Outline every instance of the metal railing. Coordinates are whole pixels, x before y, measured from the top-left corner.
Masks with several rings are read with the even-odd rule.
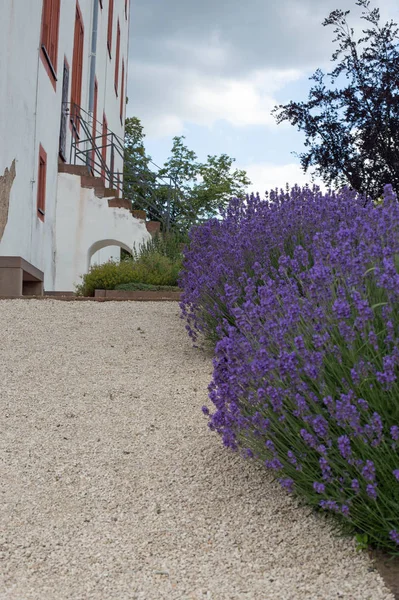
[[[64,116],[70,123],[72,131],[69,153],[69,163],[75,165],[85,165],[91,175],[101,177],[105,186],[114,189],[122,198],[125,194],[132,202],[132,208],[144,210],[162,223],[162,230],[169,231],[173,225],[173,212],[174,208],[185,201],[184,196],[173,178],[160,175],[160,167],[150,160],[146,161],[147,171],[136,169],[129,169],[129,181],[124,181],[123,174],[115,170],[115,160],[124,165],[125,146],[124,140],[106,128],[102,122],[94,120],[94,116],[75,104],[65,103],[63,106]],[[133,192],[139,188],[145,191],[145,198]],[[164,192],[164,200],[163,204],[159,202],[159,190]],[[151,172],[151,181],[147,180]]]

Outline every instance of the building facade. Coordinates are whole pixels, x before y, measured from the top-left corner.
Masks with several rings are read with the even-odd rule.
[[[87,269],[93,250],[114,244],[128,249],[148,236],[144,222],[136,219],[126,206],[115,201],[122,189],[123,171],[123,145],[126,99],[130,0],[0,0],[1,14],[0,29],[0,296],[11,271],[1,271],[2,263],[9,269],[12,262],[9,257],[18,257],[44,274],[44,288],[49,291],[70,288]]]

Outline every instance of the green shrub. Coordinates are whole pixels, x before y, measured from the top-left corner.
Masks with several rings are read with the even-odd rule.
[[[181,266],[181,260],[173,260],[164,255],[157,252],[153,252],[139,256],[134,259],[118,262],[110,261],[101,265],[92,266],[88,273],[82,277],[82,283],[76,287],[77,294],[85,296],[93,296],[95,289],[113,289],[122,284],[138,283],[155,286],[177,286],[177,282]]]
[[[133,261],[122,261],[120,262],[110,261],[101,265],[92,266],[87,274],[82,277],[82,283],[76,286],[76,291],[78,295],[87,296],[93,296],[95,289],[115,289],[115,286],[120,284],[132,282],[133,273]]]
[[[136,260],[140,257],[149,256],[156,254],[160,254],[167,257],[173,262],[181,263],[182,259],[183,247],[187,243],[188,239],[181,234],[172,232],[168,233],[158,234],[154,236],[154,237],[135,248],[134,257]]]
[[[137,282],[132,282],[130,283],[117,285],[114,289],[116,290],[129,291],[180,291],[177,286],[165,286],[146,284],[141,283]]]

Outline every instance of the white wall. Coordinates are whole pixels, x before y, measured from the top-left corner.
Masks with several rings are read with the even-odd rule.
[[[121,248],[117,246],[109,246],[101,249],[94,253],[91,258],[90,262],[90,266],[101,265],[107,262],[111,261],[116,262],[120,262],[120,254]]]
[[[16,158],[16,176],[11,191],[8,222],[0,246],[0,256],[20,256],[45,273],[45,289],[50,290],[55,287],[57,247],[57,236],[64,229],[61,223],[56,230],[56,198],[62,198],[67,204],[72,201],[57,193],[59,136],[61,112],[63,63],[65,57],[70,65],[69,85],[71,86],[74,30],[76,4],[75,0],[61,0],[57,72],[58,80],[54,88],[40,58],[40,43],[43,0],[0,0],[0,100],[2,108],[0,115],[0,175]],[[108,128],[123,138],[125,125],[120,122],[120,96],[116,96],[114,85],[117,20],[119,16],[121,31],[121,42],[119,82],[121,78],[122,56],[125,60],[125,78],[127,74],[128,21],[125,17],[125,0],[115,0],[111,59],[108,54],[107,45],[108,10],[109,0],[102,0],[103,8],[99,10],[96,68],[99,89],[97,114],[100,121],[105,110],[108,121]],[[86,111],[89,107],[90,62],[93,7],[99,0],[79,0],[84,26],[84,57],[81,105]],[[37,183],[39,147],[40,143],[47,154],[46,213],[44,223],[37,216]],[[123,170],[121,159],[115,161],[116,168]],[[67,147],[70,142],[69,133]],[[70,101],[70,87],[68,97]]]
[[[60,174],[58,185],[57,220],[56,224],[58,233],[56,250],[57,266],[54,290],[59,291],[74,291],[75,285],[81,282],[81,276],[88,272],[91,256],[103,248],[116,245],[132,252],[134,247],[151,238],[144,222],[133,217],[128,209],[108,207],[108,198],[97,198],[92,188],[81,188],[79,176],[67,174]]]

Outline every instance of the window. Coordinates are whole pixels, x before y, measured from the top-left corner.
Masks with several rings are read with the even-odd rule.
[[[125,98],[125,68],[124,59],[122,59],[122,75],[121,79],[122,79],[121,84],[121,88],[120,109],[120,116],[121,124],[123,125],[124,110]]]
[[[107,46],[108,46],[109,55],[111,58],[112,42],[112,38],[113,20],[113,16],[114,0],[109,0],[109,4],[108,23]]]
[[[60,6],[60,0],[43,0],[42,24],[41,39],[41,48],[40,52],[42,61],[53,84],[54,88],[57,80],[57,66],[58,46],[59,28]]]
[[[117,30],[116,52],[115,65],[115,91],[116,95],[118,95],[119,75],[120,50],[120,36],[121,36],[119,20],[118,19]]]
[[[81,103],[82,78],[83,64],[84,31],[83,22],[79,6],[77,3],[75,17],[74,40],[72,71],[71,98],[71,115],[76,127],[77,131],[79,131],[78,109]]]
[[[40,144],[39,149],[39,157],[38,178],[37,201],[37,214],[40,220],[44,221],[45,212],[46,190],[46,179],[47,159],[47,155],[42,146]]]

